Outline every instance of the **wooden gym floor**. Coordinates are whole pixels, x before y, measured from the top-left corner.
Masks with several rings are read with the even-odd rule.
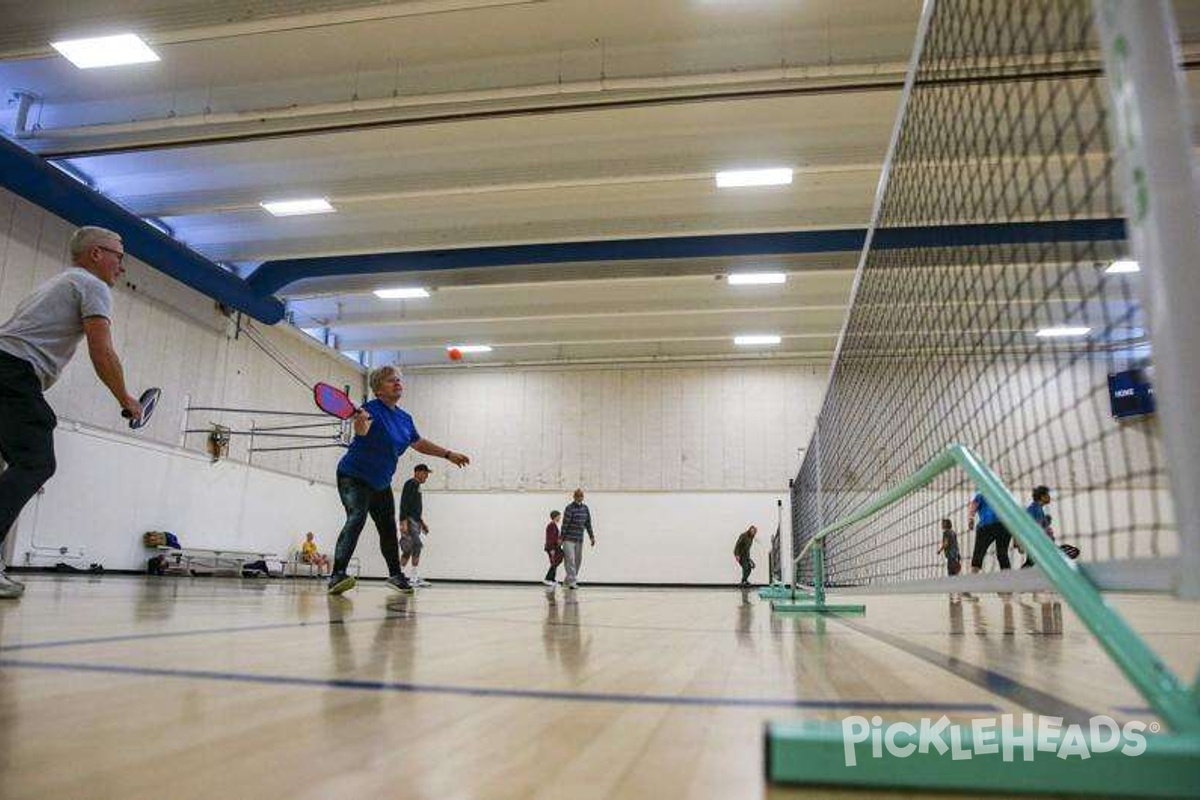
[[[862,618],[778,618],[753,591],[582,587],[576,594],[530,586],[439,585],[402,597],[371,581],[342,598],[327,598],[318,580],[17,576],[29,586],[24,599],[0,602],[0,795],[4,798],[346,798],[736,798],[851,797],[852,792],[770,788],[764,783],[762,745],[764,721],[880,714],[887,720],[988,717],[1025,711],[1078,719],[1101,713],[1149,722],[1154,718],[1066,607],[1020,594],[1007,604],[994,594],[956,605],[943,596],[871,596]],[[1112,601],[1179,675],[1190,683],[1200,662],[1200,618],[1194,607],[1162,598],[1118,597]]]

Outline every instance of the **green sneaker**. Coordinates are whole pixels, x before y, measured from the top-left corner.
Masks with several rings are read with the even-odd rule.
[[[329,577],[327,593],[330,595],[339,595],[355,587],[357,583],[357,578],[343,574],[334,574]]]

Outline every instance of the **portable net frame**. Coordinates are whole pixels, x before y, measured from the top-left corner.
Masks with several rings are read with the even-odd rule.
[[[1141,273],[1109,273],[1113,260],[1130,256],[1118,168],[1111,140],[1108,89],[1090,3],[965,1],[938,4],[932,12],[890,157],[817,426],[792,490],[793,552],[801,553],[823,526],[847,518],[957,442],[978,453],[1026,506],[1034,485],[1049,485],[1055,500],[1049,510],[1059,539],[1079,546],[1083,562],[1106,562],[1113,583],[1164,588],[1170,579],[1169,561],[1180,549],[1158,416],[1114,419],[1110,406],[1108,376],[1153,365],[1146,310],[1138,296]],[[947,575],[946,559],[936,554],[944,518],[959,532],[964,564],[970,559],[974,540],[964,524],[975,484],[959,470],[950,470],[872,517],[824,541],[825,583],[831,586],[893,586]],[[796,583],[813,584],[811,558],[797,563]]]
[[[780,782],[1144,797],[1194,795],[1200,767],[1200,676],[1187,686],[1101,596],[1104,589],[1175,590],[1182,598],[1200,598],[1200,423],[1194,411],[1200,392],[1200,340],[1199,207],[1187,109],[1173,59],[1175,38],[1169,2],[926,0],[895,130],[823,406],[792,492],[796,582],[790,600],[772,603],[777,611],[826,613],[864,608],[825,603],[827,585],[852,593],[1045,588],[1056,590],[1172,734],[1151,736],[1136,760],[1108,748],[1094,728],[1084,736],[1090,756],[1085,767],[1050,759],[993,757],[947,758],[911,731],[888,758],[864,739],[851,741],[839,725],[769,724],[765,738],[767,779]],[[945,577],[948,565],[937,553],[943,518],[962,530],[967,503],[980,492],[1005,526],[1037,560],[1037,568],[990,576]],[[1111,412],[1108,376],[1153,365],[1159,410],[1156,415],[1117,420]],[[1025,510],[1033,486],[1050,485],[1058,536],[1082,548],[1080,562],[1067,561]],[[1143,263],[1140,273],[1109,273],[1113,259],[1132,254]],[[1007,752],[1033,735],[1027,719],[1025,733],[1007,729],[996,736]],[[959,547],[968,558],[973,544],[965,535]]]

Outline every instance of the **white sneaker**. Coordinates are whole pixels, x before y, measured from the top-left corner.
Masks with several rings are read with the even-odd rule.
[[[415,587],[428,587],[432,585],[431,583],[425,580],[418,577],[416,577],[411,580],[412,585]]]
[[[542,581],[542,584],[548,587],[556,587],[558,582],[551,580],[547,579]]]
[[[2,565],[0,565],[0,598],[18,598],[22,596],[25,590],[25,585],[13,580],[7,576]]]

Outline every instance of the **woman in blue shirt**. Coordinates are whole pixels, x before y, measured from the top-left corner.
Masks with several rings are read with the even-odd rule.
[[[421,437],[410,415],[397,406],[403,390],[400,371],[391,365],[371,371],[368,382],[375,397],[363,405],[352,419],[355,436],[337,469],[338,491],[347,515],[347,520],[338,537],[332,573],[328,585],[328,594],[340,594],[354,587],[357,581],[346,572],[369,514],[379,533],[381,551],[389,569],[388,585],[399,591],[412,591],[400,565],[395,504],[391,486],[399,458],[408,447],[428,456],[444,458],[460,468],[470,462],[465,454],[454,452]]]

